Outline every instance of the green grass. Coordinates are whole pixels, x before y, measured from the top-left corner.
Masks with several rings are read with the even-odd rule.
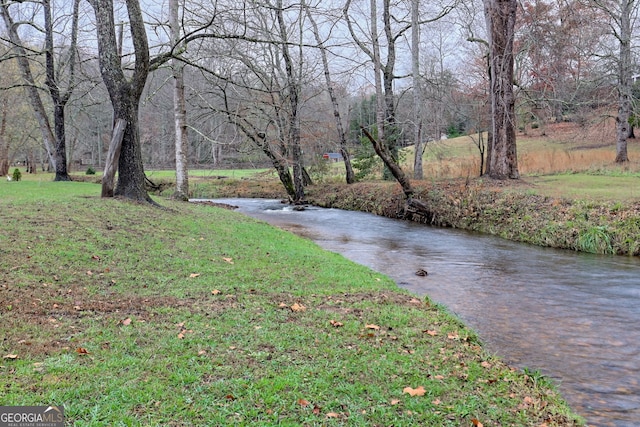
[[[528,177],[524,179],[534,184],[533,193],[554,197],[562,197],[578,199],[621,201],[635,201],[640,200],[640,175],[636,173],[630,174],[612,174],[572,173],[574,174],[563,174]]]
[[[28,179],[20,182],[0,182],[0,334],[0,405],[64,404],[69,423],[77,426],[321,425],[373,426],[378,425],[472,425],[475,419],[487,426],[581,425],[547,381],[510,368],[483,350],[475,334],[442,308],[400,290],[388,278],[322,249],[309,241],[225,209],[156,199],[164,209],[98,197],[99,185],[81,183],[55,183]],[[403,388],[424,386],[425,396],[408,396]]]

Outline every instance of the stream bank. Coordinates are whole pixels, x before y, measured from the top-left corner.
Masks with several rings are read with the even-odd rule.
[[[314,205],[367,212],[391,218],[402,218],[433,225],[480,232],[498,236],[509,240],[543,246],[595,253],[637,256],[640,252],[640,203],[602,202],[564,199],[536,195],[534,186],[523,180],[502,182],[488,179],[476,179],[415,183],[415,197],[429,206],[426,215],[406,212],[403,196],[399,185],[389,182],[368,182],[352,184],[325,184],[309,187],[307,191],[307,200]]]

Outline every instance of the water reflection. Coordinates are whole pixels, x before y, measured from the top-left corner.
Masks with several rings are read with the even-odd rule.
[[[488,236],[447,229],[441,229],[354,212],[314,208],[301,212],[285,209],[276,201],[229,199],[216,201],[237,205],[245,213],[312,239],[325,248],[390,276],[402,286],[417,294],[426,295],[448,307],[479,333],[490,351],[494,351],[514,365],[540,370],[557,381],[563,393],[574,409],[586,417],[591,426],[636,426],[640,421],[640,262],[637,258],[599,256],[528,246]],[[430,275],[421,278],[415,275],[417,269],[426,269]]]

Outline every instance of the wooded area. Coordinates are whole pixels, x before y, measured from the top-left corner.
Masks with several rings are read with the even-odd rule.
[[[293,202],[303,201],[310,169],[323,166],[327,153],[339,153],[344,163],[346,182],[353,182],[367,173],[367,162],[383,150],[389,177],[398,176],[400,147],[415,146],[413,178],[422,179],[422,156],[429,143],[460,134],[489,134],[476,140],[486,174],[496,179],[518,179],[516,133],[565,121],[585,124],[615,114],[617,129],[616,145],[615,162],[628,162],[627,143],[636,121],[637,35],[634,24],[638,9],[634,0],[513,0],[439,1],[401,0],[285,1],[171,0],[167,3],[141,0],[0,1],[0,174],[7,174],[11,165],[23,165],[32,173],[41,168],[56,171],[56,180],[69,180],[68,170],[104,169],[115,122],[125,122],[115,195],[137,200],[149,200],[145,187],[145,168],[176,168],[176,198],[187,199],[189,168],[273,166]]]

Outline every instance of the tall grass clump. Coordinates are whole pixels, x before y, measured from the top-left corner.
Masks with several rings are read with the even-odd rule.
[[[577,240],[577,249],[584,252],[607,254],[613,254],[614,252],[610,235],[606,226],[593,226],[581,232]]]

